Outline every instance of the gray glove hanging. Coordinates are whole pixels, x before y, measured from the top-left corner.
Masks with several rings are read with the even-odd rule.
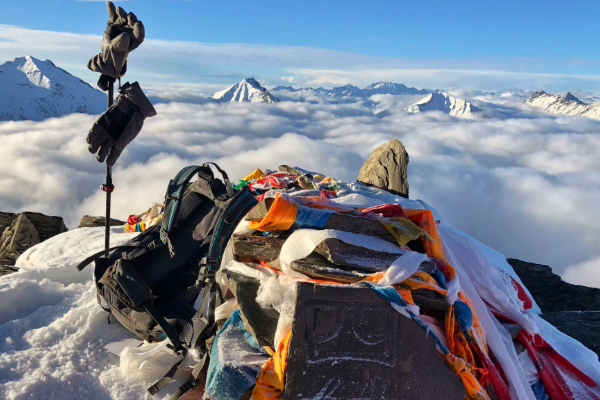
[[[151,117],[157,114],[153,106],[143,92],[138,83],[134,82],[133,84],[125,83],[120,90],[120,95],[117,99],[115,104],[108,108],[93,125],[86,138],[91,153],[98,153],[96,158],[101,163],[106,160],[106,165],[113,166],[122,152],[129,143],[134,140],[142,128],[145,118]]]
[[[90,59],[87,66],[92,71],[101,73],[103,76],[100,78],[99,85],[104,91],[108,86],[106,82],[114,82],[117,78],[121,77],[125,74],[127,57],[129,53],[141,45],[145,37],[145,32],[143,23],[132,13],[127,13],[122,7],[115,7],[111,1],[107,2],[108,16],[108,22],[105,30],[101,50],[103,51]]]

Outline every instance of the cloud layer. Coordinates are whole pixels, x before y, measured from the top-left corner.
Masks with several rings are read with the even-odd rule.
[[[597,245],[600,228],[600,121],[576,117],[530,116],[526,118],[484,118],[465,122],[437,112],[412,115],[401,111],[407,101],[402,96],[380,97],[376,100],[388,99],[387,109],[376,114],[362,104],[316,104],[284,102],[273,105],[241,103],[209,104],[170,103],[157,105],[158,116],[147,120],[142,133],[125,151],[114,170],[113,216],[120,218],[145,210],[152,201],[162,201],[167,182],[185,165],[216,161],[237,180],[255,168],[274,168],[283,163],[298,165],[346,180],[354,180],[362,163],[374,148],[392,138],[400,138],[410,154],[409,177],[411,198],[421,198],[436,208],[448,222],[508,256],[550,265],[562,275],[570,265],[578,265],[567,273],[567,277],[600,287],[600,251]],[[65,217],[70,228],[74,228],[83,214],[103,215],[105,195],[97,189],[104,179],[104,168],[88,153],[84,138],[95,117],[76,114],[39,122],[6,122],[0,124],[0,211],[32,210]],[[496,105],[522,113],[510,105]]]

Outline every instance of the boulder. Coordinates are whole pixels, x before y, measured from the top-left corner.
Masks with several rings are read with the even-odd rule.
[[[564,281],[557,275],[553,273],[551,267],[509,258],[508,261],[529,291],[541,309],[543,313],[550,313],[568,311],[600,311],[600,289],[571,284]]]
[[[5,228],[0,239],[0,263],[4,266],[11,266],[15,264],[18,257],[29,248],[41,242],[39,233],[23,212],[14,219],[9,227]],[[14,271],[11,269],[4,269],[2,274],[7,274]]]
[[[0,265],[2,268],[0,275],[8,274],[16,270],[13,266],[19,256],[29,248],[58,234],[67,231],[67,229],[62,218],[54,216],[48,216],[40,213],[32,212],[24,212],[19,214],[5,213],[0,212]]]
[[[56,216],[48,216],[40,213],[32,212],[23,212],[22,214],[26,215],[28,219],[39,233],[40,243],[56,235],[67,231],[68,230],[64,222],[62,217]]]
[[[5,229],[11,225],[12,221],[16,218],[17,214],[0,212],[0,236],[1,236]]]
[[[569,336],[577,340],[585,346],[600,356],[600,339],[598,341],[600,329],[600,311],[586,311],[582,312],[574,311],[568,311],[564,312],[555,312],[543,314],[540,316],[559,330]]]
[[[10,226],[6,229],[4,231],[0,240],[0,254],[11,254],[16,253],[21,254],[26,250],[36,244],[40,243],[40,236],[37,230],[24,213],[13,220]]]
[[[105,225],[106,218],[104,217],[85,215],[81,220],[77,228],[88,227],[104,227]],[[111,218],[110,223],[111,226],[122,226],[126,224],[126,222],[119,220]]]
[[[408,198],[409,192],[409,187],[407,177],[407,168],[409,160],[409,156],[401,142],[397,139],[392,139],[374,150],[367,161],[363,165],[359,173],[357,180],[366,184],[383,188],[394,194]]]

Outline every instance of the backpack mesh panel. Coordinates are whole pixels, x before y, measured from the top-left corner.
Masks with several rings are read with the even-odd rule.
[[[179,336],[180,340],[188,345],[192,344],[201,332],[205,325],[201,318],[195,316],[195,311],[192,307],[188,308],[183,302],[179,302],[165,314],[165,318],[167,321],[174,329]]]

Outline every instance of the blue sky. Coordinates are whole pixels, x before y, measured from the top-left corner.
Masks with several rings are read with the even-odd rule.
[[[203,85],[232,83],[247,75],[252,75],[271,85],[287,83],[330,86],[345,83],[365,85],[374,80],[399,80],[415,86],[444,87],[465,87],[495,90],[516,87],[532,90],[543,84],[547,90],[600,90],[597,17],[600,13],[600,1],[565,2],[561,1],[279,1],[132,1],[115,3],[135,12],[146,25],[148,38],[164,48],[159,59],[147,50],[131,62],[141,76],[155,84],[194,84]],[[4,3],[0,24],[23,28],[28,32],[45,31],[100,36],[107,20],[104,1],[43,1],[21,0]],[[53,46],[35,46],[26,42],[28,34],[18,38],[0,33],[0,61],[17,56],[16,50],[26,51],[39,58],[49,58],[91,81],[94,77],[79,66],[97,49],[58,50],[58,42]],[[18,48],[3,48],[2,44],[17,40]],[[73,36],[64,38],[65,48],[74,41]],[[170,55],[167,50],[174,41],[176,49]],[[252,60],[252,51],[263,56]],[[185,55],[185,49],[192,45],[194,50]]]

